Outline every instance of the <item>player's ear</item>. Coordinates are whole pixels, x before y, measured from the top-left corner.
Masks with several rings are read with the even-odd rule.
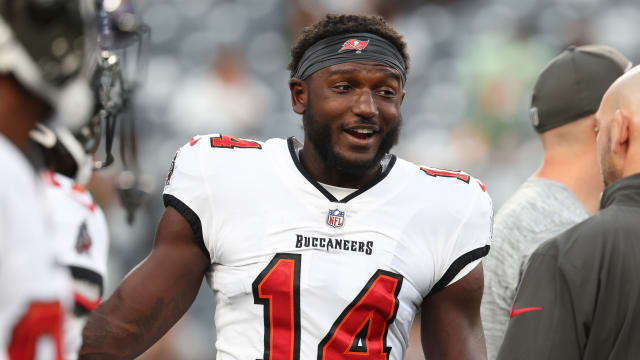
[[[291,78],[289,81],[289,86],[291,95],[292,107],[294,111],[298,114],[302,115],[305,111],[307,106],[308,98],[308,88],[306,82],[302,80],[295,78]]]
[[[591,122],[590,126],[592,129],[595,137],[597,135],[599,131],[599,126],[597,118],[596,118],[595,114],[589,118],[590,124]]]
[[[613,121],[611,125],[611,137],[612,147],[611,151],[616,154],[623,156],[625,155],[628,149],[629,139],[630,132],[631,120],[629,116],[626,112],[621,109],[619,109],[615,112]]]

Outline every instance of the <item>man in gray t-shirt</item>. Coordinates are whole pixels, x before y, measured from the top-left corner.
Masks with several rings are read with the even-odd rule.
[[[523,183],[515,194],[502,206],[495,219],[491,253],[484,261],[485,287],[481,310],[487,345],[489,359],[494,359],[500,346],[506,329],[517,288],[527,257],[539,244],[587,218],[589,214],[581,203],[576,198],[570,189],[558,182],[539,178],[532,178]]]
[[[505,334],[519,281],[527,258],[538,245],[583,220],[598,209],[600,195],[603,187],[598,167],[595,142],[595,122],[594,115],[607,88],[631,66],[630,62],[615,49],[602,46],[569,47],[544,68],[535,85],[530,112],[532,124],[539,135],[544,151],[544,158],[541,166],[500,209],[495,217],[493,239],[489,256],[484,260],[485,286],[481,309],[489,359],[495,359]]]

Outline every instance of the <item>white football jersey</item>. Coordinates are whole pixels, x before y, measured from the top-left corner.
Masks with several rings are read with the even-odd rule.
[[[44,187],[35,170],[20,151],[0,133],[0,164],[2,164],[2,176],[0,176],[0,360],[9,359],[61,359],[62,345],[63,309],[69,304],[70,284],[68,271],[63,267],[57,265],[55,243],[51,236],[51,223],[48,218],[47,206],[43,200]]]
[[[380,174],[376,180],[339,201],[303,169],[296,152],[300,144],[293,138],[258,142],[214,134],[195,137],[175,154],[164,192],[164,205],[174,207],[190,224],[199,243],[212,264],[207,279],[216,296],[217,359],[327,359],[403,359],[408,343],[410,325],[424,298],[444,288],[469,264],[485,256],[489,250],[493,210],[490,198],[479,181],[464,173],[421,167],[389,155],[382,161]]]
[[[89,192],[69,178],[60,174],[45,171],[43,178],[46,185],[45,189],[46,199],[52,212],[53,229],[51,238],[56,244],[59,263],[70,268],[73,284],[73,295],[76,309],[67,313],[65,328],[65,360],[77,359],[78,353],[82,343],[82,330],[86,322],[88,313],[98,306],[101,299],[106,273],[109,241],[107,224],[102,209],[95,204]]]

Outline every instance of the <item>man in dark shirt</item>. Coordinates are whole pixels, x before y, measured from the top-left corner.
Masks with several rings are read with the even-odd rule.
[[[600,210],[593,216],[539,247],[531,257],[515,300],[508,329],[498,359],[636,359],[640,351],[640,238],[640,70],[635,68],[619,78],[607,91],[596,115],[598,127],[597,146],[600,166],[606,188],[602,197]]]

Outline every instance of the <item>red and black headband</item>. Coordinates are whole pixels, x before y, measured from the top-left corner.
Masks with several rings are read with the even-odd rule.
[[[371,61],[383,64],[397,70],[401,75],[403,85],[406,81],[406,66],[400,51],[389,41],[379,36],[368,33],[349,33],[351,34],[338,35],[326,38],[317,42],[306,50],[297,66],[291,73],[291,77],[304,80],[316,72],[327,67],[343,63],[355,61]]]

